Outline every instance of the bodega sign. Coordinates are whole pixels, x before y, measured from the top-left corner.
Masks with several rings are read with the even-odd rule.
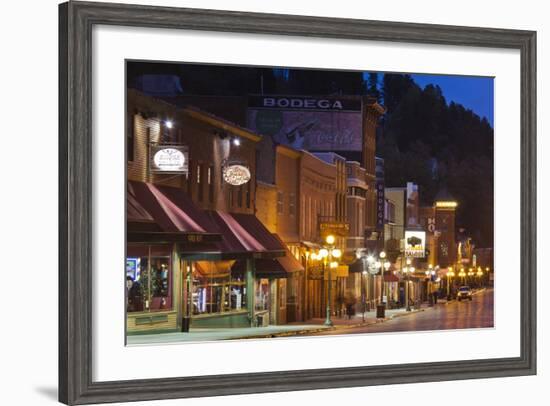
[[[335,111],[361,111],[361,101],[357,98],[345,99],[347,98],[324,97],[320,98],[291,96],[249,96],[249,108],[281,109],[300,110]]]
[[[176,174],[188,174],[188,150],[187,146],[175,145],[155,145],[150,147],[150,172],[153,173]]]

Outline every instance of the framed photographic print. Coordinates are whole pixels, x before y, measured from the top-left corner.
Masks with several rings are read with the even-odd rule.
[[[98,3],[72,2],[60,4],[60,264],[59,399],[67,405],[525,375],[536,374],[535,32],[525,31]]]

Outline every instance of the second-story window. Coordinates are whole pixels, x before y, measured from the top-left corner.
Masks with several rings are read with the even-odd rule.
[[[284,210],[283,210],[284,196],[282,191],[278,191],[277,194],[277,213],[279,214],[283,214]]]
[[[290,193],[289,196],[289,215],[294,216],[296,213],[296,196],[294,193]]]
[[[237,197],[237,203],[239,207],[242,207],[243,203],[243,187],[242,185],[238,188]]]
[[[135,128],[135,114],[131,113],[133,114],[128,114],[127,120],[127,161],[133,161],[134,159],[134,150]]]
[[[208,195],[209,202],[212,203],[214,202],[214,190],[213,171],[213,167],[211,166],[209,167],[208,168],[207,176],[208,190],[209,190]]]
[[[247,182],[246,191],[246,199],[245,197],[246,203],[246,208],[250,209],[251,205],[251,185],[250,187],[251,182]]]
[[[198,200],[201,201],[203,200],[203,191],[204,187],[201,181],[203,174],[202,168],[202,164],[198,164],[197,167],[197,180],[198,196]]]
[[[187,193],[189,197],[192,197],[192,180],[194,179],[193,176],[193,166],[191,163],[191,159],[189,162],[187,178]]]

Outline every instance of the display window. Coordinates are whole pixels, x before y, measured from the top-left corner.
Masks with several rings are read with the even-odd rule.
[[[134,312],[151,312],[172,310],[172,267],[170,251],[170,247],[146,246],[129,248],[126,260],[126,286],[127,310],[129,313]]]
[[[198,261],[193,263],[191,267],[192,277],[192,315],[223,313],[235,311],[241,311],[246,309],[246,288],[244,278],[242,273],[232,272],[231,269],[235,262],[233,259],[226,261]]]
[[[269,310],[270,304],[270,286],[269,279],[264,278],[260,278],[255,281],[255,310],[260,311]]]

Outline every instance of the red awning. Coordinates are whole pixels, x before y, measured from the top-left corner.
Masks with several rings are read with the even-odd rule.
[[[132,222],[154,222],[152,215],[140,204],[135,194],[133,185],[129,181],[127,188],[126,205],[127,217],[127,221]]]
[[[399,282],[399,277],[392,272],[386,272],[384,275],[384,282]]]
[[[294,272],[303,271],[304,268],[300,261],[297,260],[277,234],[274,233],[273,236],[281,243],[285,250],[285,256],[276,258],[276,259],[285,270],[287,272]]]
[[[135,242],[143,240],[144,242],[152,240],[159,241],[163,240],[178,241],[188,241],[182,236],[199,235],[210,240],[219,239],[219,235],[215,239],[217,227],[191,200],[182,189],[155,185],[148,183],[129,181],[127,187],[127,203],[128,239]],[[154,224],[156,228],[144,228],[142,224]]]
[[[285,255],[286,246],[277,238],[252,214],[244,214],[228,213],[220,211],[205,211],[209,218],[217,225],[217,230],[222,236],[222,241],[218,244],[219,248],[222,253],[244,253],[267,254],[271,257],[281,257]]]

